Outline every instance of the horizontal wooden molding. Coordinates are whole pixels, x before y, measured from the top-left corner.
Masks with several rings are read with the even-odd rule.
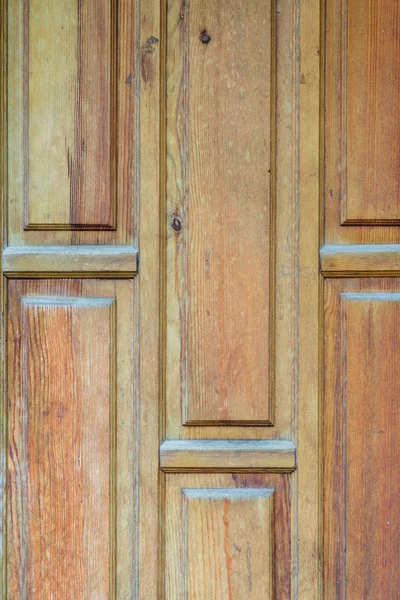
[[[321,270],[323,275],[327,277],[364,276],[400,276],[400,244],[341,244],[339,245],[324,245],[320,251]]]
[[[276,440],[170,440],[164,442],[160,448],[160,467],[165,472],[205,472],[255,472],[264,473],[268,472],[289,473],[296,469],[296,447],[292,442]]]
[[[9,246],[3,252],[3,271],[5,276],[13,278],[77,277],[94,278],[131,278],[137,273],[138,253],[134,247],[128,246]]]

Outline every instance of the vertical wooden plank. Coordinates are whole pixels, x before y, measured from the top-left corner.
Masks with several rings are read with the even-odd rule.
[[[275,199],[271,194],[271,178],[275,157],[271,127],[274,122],[276,78],[275,52],[276,43],[274,2],[255,2],[249,12],[244,4],[236,1],[220,4],[198,0],[182,5],[176,1],[169,3],[167,72],[168,170],[168,241],[167,306],[169,326],[167,333],[167,393],[169,398],[179,394],[183,409],[182,423],[273,422],[270,388],[270,269],[273,231],[271,216]]]
[[[322,292],[318,257],[322,226],[319,207],[321,150],[320,145],[320,43],[321,3],[317,0],[300,0],[299,6],[300,30],[300,75],[299,154],[299,181],[298,185],[299,201],[299,273],[298,386],[297,418],[294,428],[294,440],[298,447],[297,486],[295,496],[297,500],[296,514],[297,528],[295,535],[298,554],[298,561],[295,571],[298,598],[306,600],[321,598],[321,572],[320,543],[321,501],[322,487],[320,481],[321,473],[319,448],[320,438],[320,414],[319,409],[320,379],[320,347],[322,327],[320,320],[320,306]]]
[[[135,519],[135,583],[131,593],[135,600],[157,600],[163,597],[161,592],[164,573],[164,480],[159,468],[159,445],[164,438],[162,385],[163,355],[161,344],[163,293],[160,279],[160,264],[163,260],[161,240],[165,239],[164,219],[160,219],[165,207],[165,183],[164,151],[165,147],[164,88],[163,75],[160,71],[160,63],[165,57],[166,40],[164,26],[166,11],[164,1],[152,0],[135,3],[137,18],[136,24],[140,37],[140,52],[137,56],[135,86],[135,92],[140,99],[140,111],[136,115],[140,122],[140,144],[137,148],[138,164],[140,175],[136,192],[140,199],[140,224],[135,242],[140,248],[140,271],[134,283],[138,298],[135,308],[138,320],[135,342],[140,344],[140,354],[138,364],[138,384],[136,390],[135,427],[135,497],[137,504]]]
[[[326,336],[325,365],[324,468],[324,593],[328,596],[363,598],[395,597],[399,588],[400,570],[398,565],[400,514],[397,501],[400,494],[400,485],[396,472],[400,457],[397,432],[399,427],[397,404],[399,385],[397,373],[398,361],[398,334],[400,319],[400,287],[397,280],[326,280],[325,326]]]
[[[0,597],[6,598],[7,577],[6,542],[7,479],[7,380],[5,343],[6,337],[6,320],[5,316],[7,303],[6,299],[7,283],[1,272],[0,277],[0,305],[1,309],[0,330],[0,467]],[[7,220],[6,211],[7,207],[8,145],[8,87],[7,83],[8,61],[7,51],[8,39],[8,0],[0,0],[0,7],[0,133],[0,247],[1,251],[7,242],[7,234],[5,226]]]

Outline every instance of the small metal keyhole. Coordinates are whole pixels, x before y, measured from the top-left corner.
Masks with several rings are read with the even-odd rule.
[[[172,220],[172,227],[175,231],[179,232],[182,228],[182,224],[180,218],[176,216],[174,216]]]

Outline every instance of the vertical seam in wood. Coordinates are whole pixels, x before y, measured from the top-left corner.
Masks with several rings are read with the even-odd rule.
[[[269,300],[269,355],[268,359],[269,365],[269,380],[268,415],[269,413],[268,425],[273,426],[275,418],[275,332],[276,294],[276,179],[277,135],[277,0],[271,0],[271,13],[270,18],[271,22],[270,65],[270,87],[271,85],[270,102],[270,203],[269,244],[269,292],[268,296]]]
[[[168,0],[160,0],[159,4],[160,18],[160,51],[159,74],[159,202],[160,209],[159,216],[159,295],[159,387],[158,406],[159,418],[159,445],[163,442],[166,436],[166,326],[166,245],[167,233],[166,229],[167,209],[166,199],[167,183],[166,155],[167,151],[167,124],[166,117],[167,111],[166,100],[167,32],[167,22]],[[161,472],[159,463],[158,482],[159,497],[158,502],[158,596],[160,600],[165,599],[165,576],[166,554],[165,523],[166,483],[165,474]]]
[[[116,548],[117,540],[117,460],[117,381],[117,347],[116,330],[117,308],[117,301],[115,297],[109,308],[110,312],[109,317],[110,339],[110,414],[110,492],[110,576],[110,600],[117,600],[117,576],[116,578],[117,564]]]
[[[348,216],[347,179],[347,72],[348,50],[348,11],[347,0],[339,0],[339,47],[340,75],[339,90],[338,90],[340,110],[339,123],[339,161],[340,183],[339,197],[340,199],[340,224],[342,225],[346,223]]]

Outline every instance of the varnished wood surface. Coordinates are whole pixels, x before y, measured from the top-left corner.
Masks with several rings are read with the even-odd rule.
[[[171,331],[168,336],[167,367],[169,385],[181,398],[183,423],[253,421],[272,422],[269,365],[270,258],[271,210],[274,199],[271,194],[271,170],[275,152],[271,138],[271,125],[274,114],[275,68],[273,58],[275,35],[271,1],[253,3],[251,11],[235,0],[217,4],[206,0],[197,0],[183,6],[177,1],[170,3],[168,15],[167,94],[167,165],[168,221],[167,306]]]
[[[297,173],[298,141],[296,134],[296,120],[294,116],[298,110],[298,53],[299,43],[296,16],[292,2],[284,0],[278,8],[271,5],[272,35],[266,35],[263,44],[264,51],[272,44],[271,55],[272,65],[270,83],[263,82],[262,89],[271,86],[271,99],[276,98],[274,111],[275,117],[271,116],[271,173],[266,173],[262,166],[257,177],[261,179],[265,174],[271,181],[271,201],[274,196],[279,207],[271,221],[270,255],[263,254],[261,270],[270,270],[271,294],[267,303],[262,306],[263,313],[270,321],[270,330],[250,337],[250,329],[245,331],[249,318],[253,324],[263,318],[252,314],[259,306],[259,294],[246,294],[242,297],[238,290],[247,288],[247,278],[253,267],[244,256],[248,244],[256,244],[252,227],[230,229],[237,232],[237,247],[230,241],[222,247],[217,246],[220,235],[211,238],[208,231],[215,231],[216,223],[206,223],[203,215],[200,230],[195,221],[198,211],[208,208],[203,201],[207,194],[212,197],[213,189],[202,184],[205,165],[209,162],[209,153],[218,151],[217,143],[226,125],[227,135],[239,136],[241,129],[237,125],[244,117],[232,123],[227,117],[225,121],[218,124],[218,130],[209,128],[208,138],[185,129],[190,120],[182,111],[177,112],[177,105],[183,107],[182,95],[178,94],[183,76],[181,59],[185,52],[185,42],[177,33],[186,31],[187,19],[180,19],[178,3],[171,3],[168,11],[170,28],[177,24],[177,28],[166,34],[169,41],[165,76],[168,95],[166,107],[167,113],[167,164],[168,202],[166,208],[166,226],[167,248],[164,266],[166,273],[166,345],[165,349],[166,369],[166,426],[168,439],[203,438],[241,439],[246,438],[276,438],[275,430],[265,427],[269,421],[259,421],[249,414],[240,419],[239,412],[233,421],[226,417],[219,419],[216,413],[212,420],[190,421],[190,425],[180,426],[189,416],[184,412],[194,397],[188,386],[190,382],[186,377],[184,355],[189,346],[185,345],[185,331],[190,332],[195,325],[198,342],[203,331],[209,336],[203,338],[203,354],[198,356],[188,351],[187,357],[194,370],[210,362],[209,354],[213,356],[220,351],[215,348],[217,339],[228,332],[225,344],[227,352],[236,349],[235,360],[238,368],[226,363],[227,372],[235,368],[244,402],[250,402],[245,389],[247,385],[245,379],[250,378],[251,386],[256,380],[260,383],[258,399],[254,401],[262,411],[273,410],[273,423],[285,439],[291,439],[291,429],[295,413],[294,404],[280,399],[293,398],[296,394],[296,353],[286,350],[295,346],[298,312],[298,298],[297,291],[299,272],[297,244],[298,240],[297,230],[294,226],[298,218],[298,205],[295,188]],[[219,305],[225,301],[230,305],[223,322],[228,323],[225,332],[220,332],[215,312],[195,299],[192,303],[196,302],[196,321],[186,320],[184,307],[187,299],[184,266],[184,258],[188,240],[209,240],[209,245],[215,245],[215,257],[226,256],[225,263],[220,266],[221,273],[226,272],[225,282],[221,280]],[[176,186],[181,186],[183,180],[176,164],[177,157],[183,169],[185,157],[182,148],[184,131],[199,144],[198,149],[204,148],[203,162],[196,162],[199,175],[190,167],[196,201],[203,203],[190,208],[191,192],[187,193],[187,205],[194,232],[189,233],[187,219],[182,219],[182,229],[177,232],[172,228],[172,219],[177,209],[176,198],[184,198]],[[193,49],[188,53],[188,62],[193,52],[195,70],[203,59],[212,56],[213,74],[218,69],[228,69],[229,60],[233,60],[232,52],[213,54],[211,41],[202,51],[193,17],[199,9],[191,5],[188,11]],[[203,245],[192,246],[193,270],[190,279],[193,290],[191,297],[200,297],[198,290],[214,291],[215,281],[219,276],[216,270],[218,261],[214,261],[212,277],[207,279],[205,262],[197,261],[197,252],[202,253]],[[221,34],[229,36],[235,30],[239,31],[248,14],[239,22],[241,11],[232,4],[231,15],[216,25]],[[205,102],[205,89],[199,82],[197,74],[190,71],[189,76],[188,103],[193,102],[193,108]],[[264,370],[265,362],[253,341],[266,339],[271,352],[270,368],[269,372],[271,387],[267,386],[268,372]],[[258,56],[253,57],[253,45],[249,43],[244,54],[240,49],[240,60],[243,77]],[[242,209],[247,212],[260,204],[260,199],[247,197]],[[218,396],[212,390],[218,390],[209,379],[207,383],[210,397],[214,394],[212,402],[218,404]],[[309,273],[309,261],[302,267],[301,276],[315,278],[317,271]],[[243,100],[228,90],[225,96],[232,103],[237,101],[240,106]],[[193,117],[193,122],[214,118],[203,111]],[[247,181],[247,163],[243,162],[240,171]],[[210,309],[210,315],[214,315],[211,332],[211,319],[202,308]],[[239,161],[237,150],[227,148],[227,157],[231,151]],[[240,296],[239,303],[234,304],[228,299]],[[256,8],[263,13],[270,11],[267,6]],[[258,106],[258,100],[246,98],[248,102]],[[253,358],[249,361],[241,362],[241,355]],[[246,304],[243,315],[238,311],[242,303]],[[227,271],[230,263],[241,267]],[[244,31],[240,36],[240,48],[244,43]],[[216,96],[210,96],[208,101],[210,108]],[[215,219],[214,204],[209,214]],[[231,257],[226,252],[229,247],[235,255]],[[210,295],[204,301],[216,303]],[[225,376],[222,372],[217,375],[221,382]],[[249,74],[249,81],[255,81],[255,75]],[[226,398],[225,403],[230,411],[231,403]],[[189,148],[197,148],[192,139]],[[265,276],[258,272],[257,281]],[[242,321],[238,327],[232,328],[237,321]],[[221,15],[230,9],[228,5],[222,11]],[[211,365],[210,373],[215,373],[215,367]],[[227,386],[233,386],[233,381],[227,381]],[[233,390],[233,397],[238,397],[238,392]],[[204,63],[204,68],[208,70],[208,63]],[[257,364],[251,362],[257,356]],[[225,175],[219,180],[226,181]],[[265,237],[261,231],[261,240]]]
[[[116,102],[115,93],[116,9],[118,4],[112,0],[89,0],[83,3],[68,0],[59,5],[49,0],[30,0],[25,3],[23,30],[24,54],[24,132],[25,138],[24,167],[24,180],[25,227],[32,229],[109,228],[115,227],[115,175],[114,171]]]
[[[327,280],[325,284],[325,341],[324,449],[324,597],[373,599],[378,598],[396,598],[400,583],[400,569],[398,564],[400,515],[398,504],[400,485],[396,473],[400,458],[398,438],[399,423],[398,402],[399,389],[398,366],[399,362],[398,335],[400,319],[400,282],[396,279]]]
[[[321,269],[325,276],[350,276],[354,275],[363,276],[369,276],[378,274],[386,274],[392,276],[398,276],[400,273],[400,244],[340,244],[338,245],[323,245],[320,251]]]
[[[223,599],[229,600],[291,598],[290,573],[290,506],[291,500],[288,476],[282,475],[179,475],[167,477],[166,500],[166,545],[165,600],[183,600],[187,598],[195,600]]]
[[[391,244],[400,242],[400,231],[398,227],[400,215],[400,191],[397,174],[399,167],[400,156],[398,140],[400,99],[398,65],[399,61],[400,13],[398,3],[387,0],[336,0],[326,2],[326,23],[323,29],[325,95],[325,110],[321,112],[324,124],[325,155],[324,186],[325,239],[327,243]]]
[[[131,433],[133,416],[132,395],[133,346],[130,331],[132,324],[132,282],[66,280],[62,281],[13,281],[9,283],[8,387],[9,391],[8,442],[7,578],[9,598],[59,597],[98,598],[124,598],[133,585],[132,546],[134,542],[130,518],[133,508],[133,474],[130,467],[133,442]]]
[[[133,223],[133,202],[137,202],[137,153],[138,133],[135,112],[135,87],[138,75],[136,65],[139,45],[132,22],[135,13],[134,0],[108,0],[81,2],[68,0],[61,5],[44,0],[19,0],[9,3],[8,36],[8,165],[9,169],[8,202],[8,236],[10,245],[32,244],[130,244],[134,242],[137,223]]]
[[[137,273],[138,254],[135,248],[128,246],[16,246],[6,248],[3,252],[3,273],[8,277],[13,277],[17,278],[26,277],[30,278],[52,276],[77,276],[96,277],[131,278]]]
[[[344,4],[342,30],[347,39],[344,71],[346,92],[343,100],[346,104],[343,117],[348,119],[343,124],[345,137],[343,150],[346,154],[343,178],[348,177],[342,191],[342,221],[350,223],[383,222],[400,224],[400,183],[397,174],[400,168],[400,151],[399,142],[400,118],[400,5],[390,0],[347,0]]]
[[[234,440],[170,440],[164,442],[160,448],[160,465],[162,470],[166,472],[277,472],[283,473],[295,471],[296,465],[296,447],[288,441]]]

